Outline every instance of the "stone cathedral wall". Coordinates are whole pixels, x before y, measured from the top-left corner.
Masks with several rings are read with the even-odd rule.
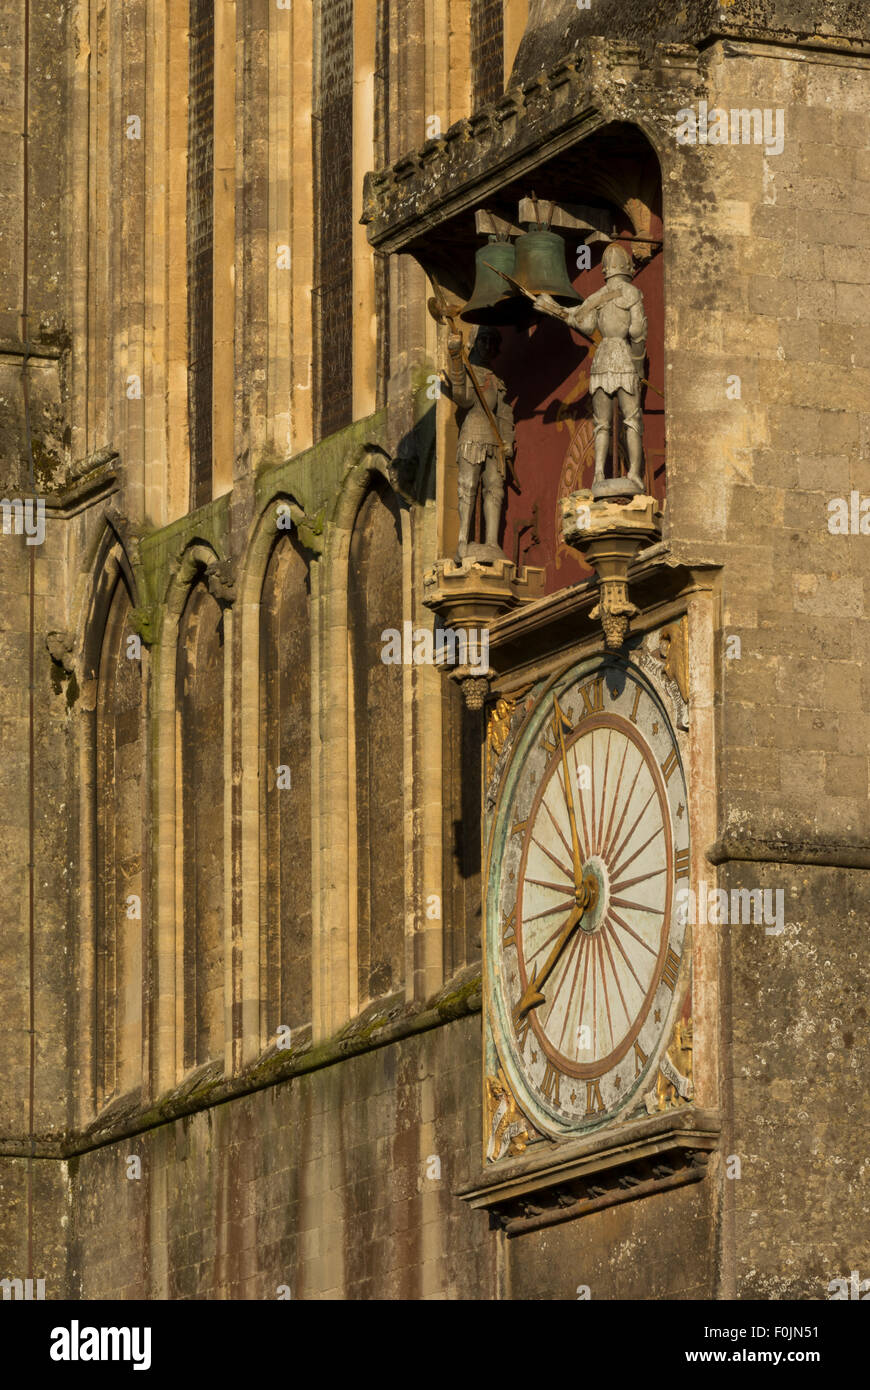
[[[712,6],[687,4],[685,25],[665,34],[654,0],[598,37],[573,5],[503,13],[504,75],[525,81],[572,51],[594,72],[589,101],[646,133],[661,163],[664,215],[668,545],[712,595],[699,752],[709,787],[701,824],[712,887],[782,890],[786,928],[707,927],[698,989],[699,1085],[723,1132],[704,1181],[509,1240],[456,1196],[481,1170],[480,884],[473,844],[480,802],[463,777],[481,740],[453,689],[431,667],[379,668],[374,630],[403,621],[431,628],[421,580],[437,553],[434,481],[450,436],[425,390],[444,353],[420,267],[401,255],[377,271],[360,222],[363,174],[423,145],[430,109],[444,111],[444,129],[471,109],[463,7],[451,1],[444,34],[421,38],[409,14],[384,37],[392,86],[375,138],[354,148],[352,424],[319,440],[310,391],[311,206],[306,17],[297,5],[290,34],[275,8],[252,4],[237,37],[246,58],[233,112],[217,96],[216,145],[235,214],[213,230],[221,300],[211,501],[190,511],[184,259],[176,255],[188,191],[180,163],[177,46],[186,13],[141,2],[131,7],[126,67],[107,73],[118,34],[84,7],[33,7],[30,230],[19,215],[21,34],[8,16],[10,104],[0,230],[14,256],[0,259],[3,488],[25,491],[19,265],[30,257],[31,408],[38,485],[48,494],[45,544],[0,534],[0,721],[4,751],[0,937],[0,1273],[46,1276],[48,1297],[247,1298],[572,1298],[586,1284],[595,1298],[823,1298],[829,1279],[870,1266],[866,1189],[868,710],[867,535],[830,531],[830,499],[870,496],[870,172],[866,19],[856,5],[734,2],[719,37],[706,42]],[[784,146],[676,144],[675,111],[700,104],[783,112]],[[285,760],[280,711],[300,698],[310,710],[310,740],[285,757],[303,791],[301,828],[269,779]],[[123,174],[106,131],[127,114],[128,93],[157,104],[141,167]],[[113,677],[128,635],[140,637],[141,706]],[[477,28],[491,86],[496,18],[485,4]],[[281,608],[281,594],[309,624],[309,656]],[[283,280],[272,251],[289,237],[294,270]],[[293,926],[277,922],[294,893],[306,902]],[[293,555],[276,560],[282,506]],[[353,100],[364,116],[376,97],[358,84]],[[358,14],[357,46],[376,43]],[[132,892],[142,917],[120,913]]]
[[[862,536],[830,533],[830,500],[870,491],[868,233],[869,152],[861,112],[869,95],[865,60],[837,55],[767,54],[739,51],[709,54],[707,89],[720,107],[767,107],[784,111],[783,152],[764,159],[754,146],[690,148],[681,185],[705,210],[700,220],[673,219],[671,224],[698,289],[694,304],[677,308],[671,376],[686,386],[671,393],[669,510],[676,550],[694,550],[722,564],[721,635],[716,651],[720,753],[718,823],[711,852],[723,887],[782,891],[785,928],[779,936],[751,924],[721,928],[721,1085],[726,1122],[722,1152],[740,1155],[742,1176],[723,1188],[723,1245],[734,1250],[733,1274],[724,1287],[747,1297],[823,1296],[820,1286],[867,1261],[867,1216],[861,1130],[868,956],[859,943],[868,908],[867,853],[868,808],[867,559]],[[741,399],[724,402],[723,382],[739,375]]]

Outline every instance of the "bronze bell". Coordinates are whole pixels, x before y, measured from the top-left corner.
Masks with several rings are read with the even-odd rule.
[[[458,316],[464,321],[472,324],[505,325],[515,321],[518,295],[497,271],[501,270],[510,275],[514,274],[515,250],[513,243],[490,237],[489,243],[478,249],[475,256],[476,268],[474,287],[470,298]]]
[[[518,237],[515,246],[515,261],[514,278],[524,289],[533,294],[548,294],[558,303],[568,306],[581,302],[581,296],[574,290],[567,272],[564,239],[556,233],[546,230],[535,230]]]

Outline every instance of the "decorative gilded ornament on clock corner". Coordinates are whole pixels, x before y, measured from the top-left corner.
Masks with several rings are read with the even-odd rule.
[[[534,1129],[520,1110],[501,1067],[499,1067],[495,1076],[486,1076],[487,1134],[487,1160],[494,1162],[501,1158],[521,1155],[534,1136]]]
[[[693,1069],[693,1019],[689,1017],[677,1022],[671,1042],[660,1061],[655,1086],[645,1097],[646,1106],[649,1113],[660,1112],[690,1103],[694,1096]]]

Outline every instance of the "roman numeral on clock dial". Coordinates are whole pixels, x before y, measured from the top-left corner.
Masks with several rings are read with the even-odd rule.
[[[504,948],[516,946],[516,902],[510,911],[506,916],[502,924],[502,944]]]
[[[560,1086],[561,1074],[548,1059],[545,1065],[544,1079],[541,1083],[541,1090],[544,1096],[558,1105],[560,1104]]]
[[[631,723],[637,723],[637,713],[642,691],[640,686],[638,684],[635,689],[634,699],[630,716]]]
[[[598,677],[579,688],[583,704],[582,717],[599,713],[603,710],[603,677]]]
[[[586,1086],[586,1115],[605,1112],[605,1106],[601,1096],[599,1083],[596,1079],[595,1081],[587,1081]]]
[[[680,957],[669,947],[667,953],[664,968],[662,974],[662,980],[672,992],[675,990],[680,964]]]
[[[560,745],[560,733],[566,734],[571,732],[571,722],[559,705],[558,700],[554,697],[553,703],[554,707],[546,726],[546,731],[542,740],[545,751],[549,754],[553,754]]]
[[[660,766],[666,782],[669,782],[671,776],[678,765],[677,754],[675,750],[671,749],[664,761]]]

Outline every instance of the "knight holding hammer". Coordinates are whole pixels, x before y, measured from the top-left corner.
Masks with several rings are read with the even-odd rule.
[[[589,386],[592,401],[595,460],[593,490],[601,495],[609,491],[643,492],[643,457],[641,395],[647,328],[642,292],[632,281],[632,258],[629,251],[618,242],[611,242],[604,251],[602,262],[605,286],[576,307],[564,308],[546,294],[532,296],[535,309],[560,319],[597,343],[591,367]],[[604,471],[611,439],[613,409],[617,398],[625,431],[629,471],[626,479],[605,480]]]
[[[464,414],[460,427],[457,455],[458,473],[459,535],[456,556],[457,564],[467,557],[488,563],[505,558],[498,542],[498,537],[506,483],[506,471],[514,454],[514,420],[505,385],[492,369],[492,362],[500,347],[501,337],[497,329],[482,325],[478,330],[472,350],[464,362],[462,335],[453,331],[448,338],[448,387],[450,398]],[[469,533],[482,474],[483,492],[484,544],[469,544]]]

